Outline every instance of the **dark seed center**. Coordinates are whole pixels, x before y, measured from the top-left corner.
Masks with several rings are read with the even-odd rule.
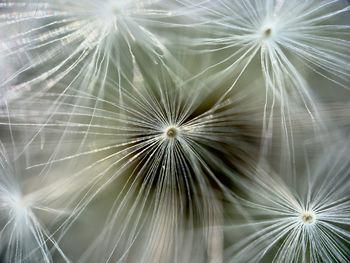
[[[264,32],[265,37],[270,37],[272,33],[272,29],[271,28],[267,28]]]
[[[175,138],[177,136],[177,132],[176,128],[172,127],[170,128],[166,131],[166,134],[169,139],[170,138]]]
[[[313,214],[309,212],[305,212],[302,216],[302,221],[307,224],[310,224],[314,222],[314,216]]]

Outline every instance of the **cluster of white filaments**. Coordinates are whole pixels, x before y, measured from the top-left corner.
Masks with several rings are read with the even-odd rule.
[[[113,80],[117,82],[123,79],[132,80],[127,70],[137,57],[133,49],[135,40],[143,43],[142,48],[148,49],[154,60],[161,58],[153,51],[163,48],[157,37],[144,26],[147,21],[148,5],[159,1],[121,1],[117,0],[99,1],[88,0],[84,1],[74,1],[69,4],[65,1],[58,0],[47,3],[22,3],[10,2],[1,4],[1,9],[6,15],[0,17],[1,26],[9,36],[5,40],[9,50],[0,50],[0,57],[11,58],[24,53],[23,57],[30,57],[29,61],[23,62],[23,67],[14,70],[13,74],[0,84],[0,90],[9,85],[18,95],[32,90],[32,96],[40,95],[42,91],[52,89],[59,83],[65,82],[65,90],[76,89],[92,90],[97,85],[103,86],[110,68],[117,71],[113,76]],[[26,74],[27,71],[35,71],[37,75]],[[160,12],[159,17],[164,14]]]
[[[340,154],[340,147],[320,157],[320,164],[297,167],[302,158],[297,152],[310,141],[294,131],[306,123],[307,137],[326,126],[319,117],[318,102],[311,85],[314,74],[338,85],[348,88],[350,73],[349,25],[336,24],[336,16],[349,12],[350,6],[338,5],[341,0],[178,0],[41,0],[8,0],[0,3],[0,38],[0,90],[0,115],[7,121],[0,120],[0,130],[9,129],[15,156],[25,159],[26,167],[14,167],[0,146],[0,261],[13,262],[51,262],[60,256],[66,262],[169,262],[193,262],[192,251],[203,251],[204,261],[231,262],[349,262],[350,214],[349,176],[350,164],[343,156],[348,156],[350,146]],[[80,218],[87,215],[96,228],[91,236],[98,236],[95,240],[80,240],[78,252],[70,252],[74,258],[68,260],[59,245],[66,247],[65,234],[72,229],[80,229]],[[232,213],[240,219],[231,234],[227,224]],[[100,203],[101,197],[106,214],[86,211]],[[16,62],[10,74],[6,72],[8,60]],[[171,10],[172,5],[185,7],[180,13]],[[41,185],[45,176],[56,184]],[[26,176],[16,174],[23,170],[33,172]],[[178,38],[183,23],[186,34]],[[178,57],[183,48],[190,54]],[[56,183],[56,171],[63,182]],[[297,170],[308,170],[297,176]],[[240,233],[245,237],[235,242]],[[252,80],[252,86],[244,85]],[[22,135],[19,127],[25,127]],[[41,168],[40,176],[35,172]],[[56,202],[61,206],[55,210]],[[55,219],[50,222],[52,212]]]
[[[75,95],[66,95],[67,102],[79,96],[81,104],[73,105],[68,103],[64,105],[58,104],[58,112],[50,121],[50,127],[60,128],[65,117],[72,116],[66,129],[67,136],[84,133],[86,142],[98,135],[98,139],[95,144],[79,147],[79,151],[61,158],[52,158],[47,163],[35,164],[29,168],[50,166],[70,160],[87,159],[92,161],[80,169],[78,174],[85,174],[81,178],[84,182],[76,190],[78,196],[94,184],[98,185],[99,189],[93,189],[93,196],[109,183],[124,186],[118,200],[122,204],[113,208],[108,226],[101,234],[101,245],[112,254],[103,257],[119,258],[118,250],[127,251],[132,249],[134,240],[140,230],[144,220],[149,220],[150,228],[155,229],[161,224],[168,225],[167,231],[172,235],[176,235],[178,228],[187,228],[182,221],[184,215],[191,217],[200,217],[204,219],[203,226],[208,227],[216,218],[206,219],[205,214],[215,215],[216,204],[216,194],[211,187],[211,183],[216,184],[217,188],[229,193],[225,186],[211,169],[210,164],[222,161],[220,157],[210,152],[209,147],[215,143],[237,143],[237,150],[242,146],[241,141],[235,138],[237,130],[231,127],[239,127],[243,120],[247,126],[246,116],[250,116],[251,103],[246,103],[244,110],[236,108],[238,104],[245,102],[245,93],[238,96],[235,103],[229,104],[229,100],[222,100],[198,114],[195,108],[205,105],[206,94],[201,90],[185,90],[175,85],[168,88],[175,92],[163,93],[161,89],[163,83],[150,87],[146,85],[135,86],[132,90],[121,87],[123,98],[123,104],[115,103],[120,99],[114,89],[105,87],[106,100],[78,90]],[[174,216],[163,218],[156,213],[147,212],[147,206],[153,206],[155,211],[163,209]],[[79,202],[83,210],[91,200],[90,196]],[[171,74],[162,72],[167,84],[172,82]],[[104,163],[97,175],[90,172]],[[121,178],[125,178],[133,186],[129,189]],[[155,237],[150,243],[155,248],[159,246]],[[82,116],[92,116],[88,123]],[[208,174],[214,182],[205,178]],[[93,249],[86,252],[88,258]],[[109,234],[113,228],[113,237]],[[128,209],[126,217],[124,209]],[[182,246],[181,241],[177,246]],[[190,225],[195,223],[190,221]]]
[[[251,194],[251,198],[244,204],[250,212],[246,214],[251,218],[256,216],[256,221],[248,225],[253,228],[257,226],[262,226],[262,228],[253,232],[228,250],[232,256],[232,262],[255,262],[256,258],[265,259],[268,251],[274,254],[274,262],[299,262],[300,257],[305,262],[319,262],[319,258],[324,258],[328,262],[348,262],[349,252],[343,242],[345,237],[349,235],[348,228],[350,224],[348,206],[350,200],[348,175],[350,170],[350,163],[343,157],[348,155],[348,145],[342,148],[336,147],[327,150],[320,159],[320,163],[315,162],[313,169],[319,173],[311,175],[305,191],[299,186],[295,192],[294,183],[279,179],[263,170],[259,171],[258,176],[252,178],[253,184],[246,182],[247,191]],[[275,247],[277,252],[272,252]],[[250,254],[252,250],[256,251]]]
[[[214,22],[213,30],[217,36],[215,39],[203,37],[200,41],[200,45],[207,45],[207,51],[215,53],[218,49],[227,52],[224,58],[203,70],[198,74],[204,74],[211,69],[222,65],[231,64],[224,70],[219,70],[216,79],[225,78],[232,78],[232,86],[237,84],[236,77],[244,76],[245,70],[249,72],[249,67],[257,57],[261,62],[261,72],[265,82],[265,89],[267,100],[266,104],[276,108],[280,106],[286,120],[290,118],[290,105],[301,102],[305,111],[314,119],[318,117],[314,98],[307,80],[308,76],[300,69],[299,65],[305,65],[320,76],[348,89],[349,71],[348,62],[350,58],[349,49],[349,42],[344,31],[349,29],[348,25],[336,24],[333,20],[338,16],[349,12],[350,8],[346,1],[275,1],[271,0],[261,1],[254,0],[248,1],[240,1],[222,0],[212,2],[211,8],[206,8],[207,12],[203,19],[205,24],[210,16]],[[236,72],[237,68],[240,70],[233,79],[231,74]],[[285,119],[283,130],[288,130]],[[214,45],[220,44],[219,48]],[[269,116],[267,111],[264,115]],[[276,104],[277,100],[281,105]]]

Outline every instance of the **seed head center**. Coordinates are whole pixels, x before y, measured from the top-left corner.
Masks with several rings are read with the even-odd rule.
[[[173,139],[177,137],[178,133],[178,131],[176,127],[169,127],[168,129],[167,127],[165,134],[168,139]]]
[[[314,223],[316,218],[315,219],[315,215],[314,212],[310,211],[303,211],[301,215],[301,219],[304,224],[310,224]]]
[[[265,38],[267,38],[271,36],[272,34],[272,28],[268,27],[270,28],[266,28],[263,33]]]

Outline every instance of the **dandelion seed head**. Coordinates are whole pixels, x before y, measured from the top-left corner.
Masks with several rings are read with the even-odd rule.
[[[306,82],[311,76],[305,74],[299,67],[302,63],[317,74],[347,89],[349,78],[348,63],[349,59],[349,45],[347,37],[349,29],[349,25],[344,25],[343,16],[349,12],[349,5],[342,1],[264,1],[263,5],[261,1],[213,1],[212,8],[216,12],[204,11],[208,16],[212,16],[213,25],[216,30],[217,37],[208,40],[206,44],[220,43],[224,45],[221,49],[232,49],[231,56],[212,66],[215,67],[229,61],[233,70],[240,61],[246,61],[243,68],[247,70],[254,58],[261,56],[261,71],[266,82],[266,89],[273,89],[273,94],[279,101],[293,100],[297,103],[302,102],[305,109],[309,112],[315,108],[314,98],[310,96],[309,91],[314,89]],[[236,47],[243,48],[238,52],[234,51]],[[230,75],[232,70],[226,70]],[[205,16],[204,21],[208,20]]]
[[[310,176],[307,187],[303,188],[300,183],[286,182],[275,176],[271,177],[271,173],[261,172],[261,176],[254,186],[249,185],[248,190],[254,189],[253,202],[247,201],[246,206],[253,215],[257,211],[255,215],[257,220],[250,227],[258,225],[264,226],[260,230],[255,232],[237,245],[233,245],[232,254],[234,258],[231,262],[255,262],[256,258],[268,258],[266,251],[270,251],[273,255],[273,262],[321,262],[320,259],[324,259],[328,262],[349,262],[349,252],[346,239],[349,235],[349,182],[348,178],[349,172],[349,162],[344,156],[348,156],[349,145],[345,143],[345,147],[334,146],[324,150],[316,161],[310,167],[318,171]],[[252,249],[258,253],[251,253]],[[272,248],[276,248],[276,254]]]
[[[74,78],[68,89],[76,88],[92,91],[95,85],[103,85],[110,68],[118,72],[112,76],[113,81],[119,81],[124,78],[130,81],[131,75],[128,69],[132,67],[133,59],[141,59],[139,55],[134,56],[137,50],[143,50],[153,56],[154,60],[164,59],[160,55],[163,45],[150,27],[155,18],[161,18],[168,15],[162,9],[152,8],[159,0],[134,0],[108,0],[104,1],[82,0],[76,1],[59,0],[42,3],[36,3],[32,1],[26,1],[19,3],[12,1],[1,4],[1,8],[7,23],[2,23],[4,36],[0,43],[0,60],[5,57],[7,61],[14,61],[17,68],[16,57],[23,57],[23,63],[29,63],[21,69],[17,69],[4,75],[2,68],[0,64],[0,84],[1,92],[10,86],[18,95],[14,96],[10,94],[12,101],[24,93],[32,92],[32,96],[42,96],[42,90],[63,90],[62,84]],[[135,40],[144,44],[135,46]],[[84,73],[90,81],[81,77]],[[0,100],[2,104],[3,99],[0,95]],[[29,71],[36,74],[28,74]],[[87,86],[84,82],[88,82]]]

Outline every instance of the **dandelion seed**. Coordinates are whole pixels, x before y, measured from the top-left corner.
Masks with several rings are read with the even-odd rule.
[[[0,142],[0,235],[0,256],[3,262],[12,262],[17,263],[28,262],[53,262],[52,253],[56,250],[61,257],[65,262],[69,261],[43,223],[38,219],[36,211],[42,211],[59,213],[60,212],[40,204],[44,199],[43,195],[33,192],[24,195],[21,189],[22,181],[18,181],[18,175],[16,175],[16,171],[7,155],[3,145]]]
[[[159,74],[158,82],[154,83],[148,79],[131,89],[119,87],[122,91],[123,103],[119,103],[118,93],[106,86],[106,100],[79,90],[73,95],[65,95],[56,112],[48,123],[42,125],[42,131],[65,133],[47,162],[29,167],[52,166],[71,161],[79,170],[73,177],[84,184],[76,184],[76,197],[81,198],[77,210],[81,211],[87,207],[92,200],[108,186],[114,185],[120,190],[103,232],[81,258],[82,263],[89,257],[103,258],[106,262],[119,258],[126,258],[133,254],[137,247],[135,240],[140,236],[144,236],[145,258],[157,257],[170,258],[175,255],[181,259],[184,242],[185,231],[195,228],[204,229],[196,234],[202,241],[193,245],[205,250],[209,248],[214,231],[211,226],[218,221],[215,211],[220,209],[218,199],[231,194],[228,186],[230,179],[225,179],[225,166],[232,163],[237,171],[244,170],[246,165],[250,165],[252,156],[250,149],[256,147],[253,140],[258,140],[259,129],[256,122],[256,105],[250,101],[246,93],[238,94],[236,99],[227,98],[217,103],[205,104],[209,94],[200,89],[188,89],[172,79],[171,75],[164,71]],[[75,143],[74,153],[62,155],[60,148],[66,140]],[[41,127],[40,123],[29,123],[28,114],[26,120],[22,123],[11,122],[12,127]],[[49,94],[38,103],[38,108],[51,103]],[[164,244],[159,252],[157,248],[159,234]],[[188,232],[189,239],[194,238],[193,232]],[[80,212],[71,215],[74,221]],[[70,102],[78,97],[79,104]],[[162,90],[163,86],[168,86],[167,90]],[[191,249],[186,248],[192,256]],[[222,174],[220,178],[215,172]],[[20,115],[13,115],[18,119]],[[246,105],[242,110],[241,105]]]
[[[349,152],[349,144],[347,143],[340,147],[328,148],[310,168],[310,175],[300,175],[297,185],[287,184],[272,174],[258,173],[251,184],[247,183],[244,187],[249,194],[249,198],[243,201],[243,206],[247,208],[247,218],[250,222],[245,225],[238,225],[235,230],[251,228],[253,233],[239,241],[227,250],[227,255],[231,262],[248,262],[266,260],[278,262],[348,262],[350,253],[349,247],[350,205],[349,181],[350,163],[346,157]]]
[[[348,89],[350,76],[349,67],[350,56],[348,35],[350,30],[346,15],[349,11],[349,5],[344,1],[274,1],[270,0],[263,3],[255,0],[241,1],[227,1],[211,1],[203,6],[201,15],[204,25],[204,29],[213,33],[210,37],[198,38],[194,45],[207,46],[206,52],[224,53],[224,58],[198,74],[204,74],[214,67],[225,69],[215,73],[217,79],[232,78],[232,74],[237,71],[238,76],[255,71],[252,64],[254,60],[259,59],[261,65],[260,70],[265,81],[267,103],[276,107],[280,101],[281,112],[288,118],[290,109],[301,105],[308,111],[313,119],[322,120],[317,114],[315,94],[320,94],[316,88],[307,83],[309,69],[315,72],[325,79]],[[233,82],[231,89],[236,84],[236,78]]]
[[[146,27],[158,18],[167,17],[167,10],[162,10],[159,4],[160,0],[139,1],[103,1],[81,0],[72,2],[63,0],[45,2],[27,1],[22,3],[12,2],[2,3],[0,7],[2,11],[0,18],[0,27],[9,32],[3,40],[9,48],[9,52],[1,52],[0,57],[7,59],[19,57],[23,60],[22,67],[12,74],[1,86],[11,84],[11,89],[20,94],[27,94],[31,98],[42,95],[46,91],[67,93],[73,89],[82,89],[89,92],[94,91],[103,96],[103,88],[108,78],[125,85],[134,79],[134,63],[146,68],[149,62],[156,63],[164,60],[165,48],[156,36]],[[67,85],[59,89],[58,84],[63,80]],[[142,52],[147,54],[149,60],[145,61]]]

